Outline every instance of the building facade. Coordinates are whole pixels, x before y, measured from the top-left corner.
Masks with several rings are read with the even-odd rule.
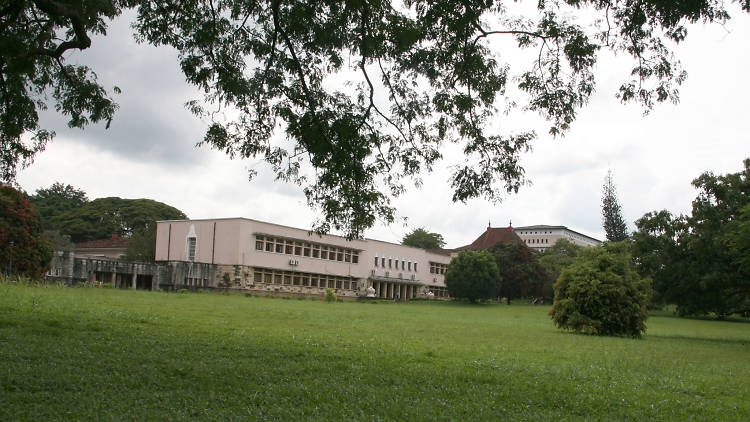
[[[171,278],[160,287],[167,288],[220,287],[244,289],[262,294],[322,296],[327,288],[333,289],[338,297],[351,298],[371,296],[382,298],[404,300],[423,298],[447,298],[444,275],[451,258],[448,254],[370,239],[349,240],[335,235],[319,235],[306,230],[243,218],[157,221],[156,250],[155,261],[183,270],[170,272]],[[204,271],[207,264],[211,270]],[[194,264],[196,271],[190,271]]]
[[[514,227],[515,232],[529,248],[541,252],[545,251],[556,243],[559,239],[565,239],[575,244],[586,247],[600,245],[602,242],[594,238],[572,230],[564,226],[535,225],[531,226]]]

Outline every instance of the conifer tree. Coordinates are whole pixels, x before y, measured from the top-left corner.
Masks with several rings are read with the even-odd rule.
[[[624,240],[628,238],[627,225],[622,215],[621,206],[617,198],[616,189],[612,177],[612,172],[609,170],[603,187],[602,202],[602,207],[603,227],[605,231],[607,240],[614,242]]]

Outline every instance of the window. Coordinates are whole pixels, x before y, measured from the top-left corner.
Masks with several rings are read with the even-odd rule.
[[[374,266],[377,267],[378,265],[378,257],[375,257],[374,260]]]
[[[277,241],[275,245],[275,252],[279,253],[283,253],[284,251],[284,240],[282,239],[277,239]]]
[[[326,246],[322,246],[321,249],[321,259],[328,259],[328,247]]]
[[[342,287],[342,281],[339,279],[337,279],[336,282],[336,287],[334,288],[338,289],[341,289]]]
[[[344,281],[344,289],[349,289],[350,287],[350,282],[348,281]]]
[[[309,257],[310,256],[311,246],[308,242],[304,246],[303,252],[303,256]]]
[[[273,238],[266,238],[265,241],[265,251],[270,252],[272,252],[273,251],[274,243],[273,244],[274,240]]]
[[[356,290],[357,288],[357,282],[353,281],[351,283],[351,289]]]
[[[343,253],[342,249],[337,249],[337,253],[336,258],[337,261],[343,261]]]
[[[264,282],[270,284],[272,281],[272,273],[268,272],[266,273],[264,273]]]
[[[358,264],[358,253],[356,252],[352,252],[352,263],[357,264]]]
[[[418,271],[417,267],[417,263],[415,261],[414,266],[414,271],[416,272]]]
[[[404,270],[406,269],[405,262],[403,259],[401,262],[401,269]]]
[[[320,246],[316,244],[313,244],[312,257],[315,258],[319,258],[320,256]]]
[[[381,266],[384,267],[385,267],[385,259],[383,256],[381,259]]]
[[[389,258],[388,261],[388,267],[391,268],[392,268],[392,258]]]
[[[274,276],[274,283],[277,284],[282,284],[282,274],[280,273],[275,273]]]
[[[189,237],[188,240],[188,254],[187,252],[188,257],[188,261],[193,261],[195,260],[196,248],[197,239],[194,237]]]
[[[298,255],[298,256],[302,254],[302,243],[300,242],[295,242],[294,253],[294,255]]]
[[[257,236],[256,238],[256,242],[255,246],[256,250],[263,250],[264,238],[261,236]]]
[[[410,262],[412,261],[408,262],[408,270],[411,271],[412,267],[412,262]]]
[[[346,249],[344,257],[344,262],[351,262],[351,253],[348,249],[347,251]]]

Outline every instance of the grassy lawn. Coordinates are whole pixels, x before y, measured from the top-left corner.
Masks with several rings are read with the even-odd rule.
[[[172,294],[104,289],[35,287],[0,284],[0,421],[31,420],[408,420],[464,421],[469,420],[750,420],[750,323],[681,319],[665,315],[651,315],[644,339],[604,338],[566,333],[556,329],[547,315],[548,306],[500,305],[471,306],[452,303],[332,303],[210,294]]]

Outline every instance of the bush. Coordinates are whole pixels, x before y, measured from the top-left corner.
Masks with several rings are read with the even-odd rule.
[[[325,299],[326,302],[334,302],[338,299],[337,298],[332,288],[326,288]]]
[[[645,332],[646,327],[649,280],[644,280],[634,271],[628,245],[620,243],[585,249],[568,268],[564,269],[555,285],[555,299],[550,315],[558,328],[599,335],[620,335],[638,338]]]
[[[445,282],[450,296],[454,298],[467,299],[472,303],[478,300],[498,297],[501,279],[494,256],[486,251],[461,251],[458,256],[451,261],[445,276]]]
[[[23,197],[21,193],[11,187],[0,184],[0,272],[6,273],[10,264],[10,275],[24,276],[35,279],[42,277],[48,269],[53,256],[53,245],[43,233],[41,224],[35,210]]]

